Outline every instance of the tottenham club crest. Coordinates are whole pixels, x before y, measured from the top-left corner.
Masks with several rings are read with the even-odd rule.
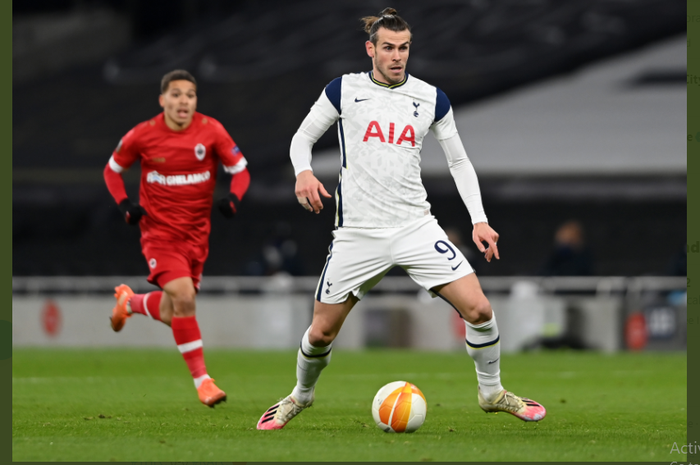
[[[198,143],[195,147],[194,151],[196,156],[199,161],[203,160],[206,154],[206,149],[204,145],[200,143]]]

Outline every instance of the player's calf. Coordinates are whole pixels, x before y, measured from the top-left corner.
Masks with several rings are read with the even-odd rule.
[[[131,297],[128,302],[128,307],[132,314],[134,313],[138,313],[157,321],[162,321],[160,311],[160,305],[163,294],[163,291],[155,291],[145,294],[136,294]]]

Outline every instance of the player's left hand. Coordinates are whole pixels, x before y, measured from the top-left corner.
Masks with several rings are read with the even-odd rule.
[[[475,223],[473,231],[472,238],[480,252],[485,253],[485,258],[489,263],[494,255],[496,259],[500,259],[497,244],[499,234],[492,229],[486,222]],[[484,246],[483,242],[488,243],[488,249]]]
[[[224,217],[229,218],[229,219],[234,217],[239,207],[240,201],[236,195],[230,192],[227,197],[223,198],[218,201],[218,208]]]

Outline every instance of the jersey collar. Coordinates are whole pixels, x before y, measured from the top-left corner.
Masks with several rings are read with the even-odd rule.
[[[408,72],[405,75],[404,80],[398,83],[394,84],[389,84],[383,83],[375,79],[373,75],[373,71],[369,71],[369,76],[371,81],[376,84],[382,87],[392,89],[402,86],[406,83],[409,76]]]

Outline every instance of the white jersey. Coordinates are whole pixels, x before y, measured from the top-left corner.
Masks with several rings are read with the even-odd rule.
[[[320,99],[327,98],[337,111],[339,140],[341,151],[341,170],[336,194],[337,212],[335,226],[373,228],[397,227],[430,214],[430,206],[420,175],[420,156],[423,140],[431,128],[439,132],[438,138],[443,139],[457,133],[447,97],[435,87],[407,74],[403,82],[391,86],[374,80],[370,72],[345,75],[331,82]]]
[[[336,204],[336,227],[379,228],[400,227],[430,214],[430,206],[420,175],[420,154],[424,138],[431,129],[438,141],[454,141],[458,149],[454,160],[468,163],[455,163],[456,170],[468,165],[469,173],[468,182],[457,184],[469,184],[471,190],[463,196],[474,220],[485,221],[476,177],[459,140],[449,100],[441,90],[407,74],[401,83],[390,85],[375,80],[370,72],[343,75],[328,84],[297,133],[307,141],[300,145],[293,140],[291,154],[295,167],[295,174],[310,168],[310,146],[333,124],[337,122],[341,164],[339,182],[335,192]],[[449,145],[442,145],[446,152],[450,151]],[[451,170],[453,161],[448,154]]]

